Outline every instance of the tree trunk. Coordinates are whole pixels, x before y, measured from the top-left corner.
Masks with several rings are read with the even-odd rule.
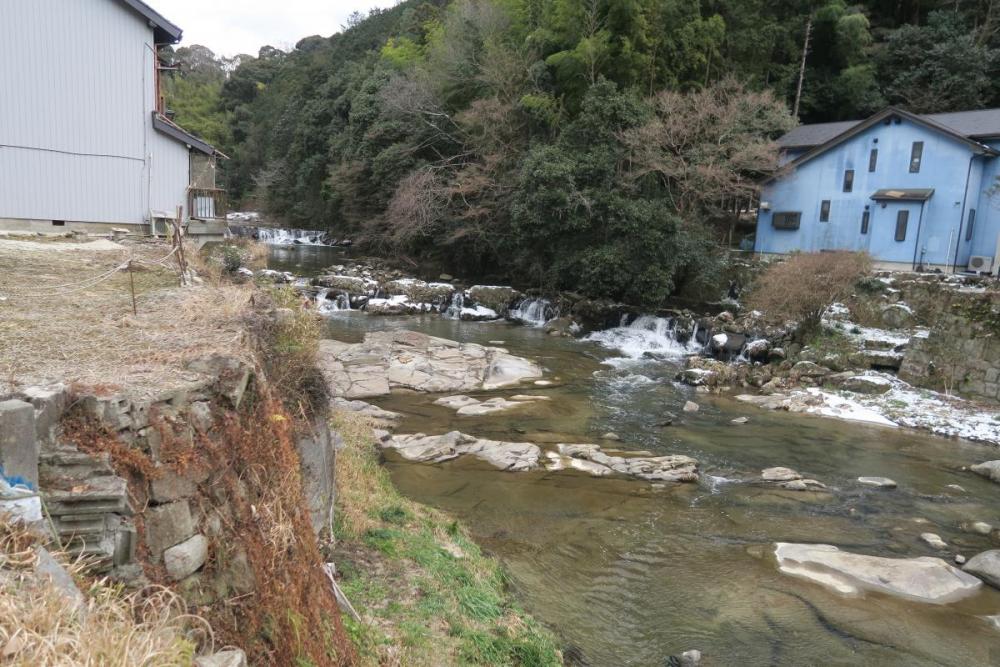
[[[806,63],[809,48],[812,26],[812,19],[810,15],[807,21],[803,46],[802,58],[801,58],[799,74],[793,112],[793,116],[798,120]]]

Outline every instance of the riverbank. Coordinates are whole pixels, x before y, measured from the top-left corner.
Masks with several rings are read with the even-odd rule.
[[[410,500],[398,492],[380,461],[373,427],[378,423],[356,412],[336,412],[332,424],[344,439],[338,462],[338,516],[331,553],[338,568],[342,588],[360,616],[348,621],[348,632],[357,645],[364,664],[390,664],[424,666],[479,664],[540,666],[562,664],[553,636],[518,608],[509,591],[507,578],[494,559],[486,557],[461,524],[451,516]]]
[[[166,243],[52,241],[0,241],[0,363],[0,446],[4,475],[0,503],[37,525],[43,543],[64,561],[83,556],[87,575],[115,582],[114,590],[86,590],[118,609],[148,598],[156,587],[166,589],[163,642],[175,642],[181,665],[224,644],[244,649],[251,663],[338,665],[378,663],[374,656],[416,656],[413,620],[397,619],[406,632],[379,632],[365,622],[343,628],[339,607],[350,608],[350,601],[337,600],[335,577],[357,577],[358,570],[329,559],[331,544],[394,567],[381,543],[356,521],[333,522],[337,474],[347,487],[337,511],[361,517],[377,500],[396,503],[414,523],[387,512],[391,525],[415,528],[400,550],[398,583],[425,567],[432,588],[452,586],[449,604],[437,609],[404,584],[366,589],[380,600],[358,593],[362,611],[377,604],[389,610],[422,601],[423,621],[455,630],[440,639],[454,644],[453,662],[559,664],[552,638],[512,604],[497,564],[479,552],[454,521],[367,484],[352,495],[350,466],[341,476],[336,466],[338,434],[326,422],[329,392],[312,365],[319,329],[316,315],[289,289],[241,280],[237,264],[252,267],[256,252],[249,246],[194,260],[183,287]],[[65,631],[48,637],[25,626],[20,640],[4,644],[12,656],[39,655],[44,646],[73,640],[76,624],[67,622]],[[432,535],[446,535],[464,555],[448,567],[433,562]],[[114,645],[102,632],[130,633],[110,625],[90,629],[92,645]],[[39,522],[38,506],[45,506],[49,520]],[[427,644],[425,664],[438,664]],[[13,562],[7,558],[0,568],[5,577]],[[142,613],[160,613],[151,600]],[[378,475],[377,463],[365,470]]]

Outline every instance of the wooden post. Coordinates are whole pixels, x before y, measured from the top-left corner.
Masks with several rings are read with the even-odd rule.
[[[137,316],[136,296],[135,293],[134,280],[132,268],[132,259],[130,258],[128,265],[128,269],[130,286],[131,296],[134,316]]]
[[[180,283],[183,286],[187,285],[187,268],[183,242],[182,230],[181,223],[182,225],[183,207],[177,205],[176,212],[176,216],[173,222],[173,244],[177,251],[177,259],[181,275]]]

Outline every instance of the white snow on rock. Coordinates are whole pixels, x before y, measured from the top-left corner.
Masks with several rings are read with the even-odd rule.
[[[877,411],[864,406],[857,400],[816,388],[808,388],[807,393],[822,398],[822,404],[810,407],[804,410],[808,413],[854,421],[893,427],[898,425]]]

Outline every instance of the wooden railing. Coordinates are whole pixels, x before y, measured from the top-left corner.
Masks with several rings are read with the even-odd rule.
[[[189,218],[203,220],[225,219],[227,211],[226,191],[218,188],[192,188],[188,188],[188,206]]]

